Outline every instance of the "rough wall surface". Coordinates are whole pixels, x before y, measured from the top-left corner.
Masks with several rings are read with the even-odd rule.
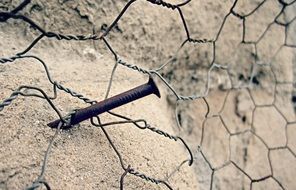
[[[118,114],[134,119],[145,119],[151,128],[142,129],[132,124],[117,123],[125,120],[106,113],[100,116],[102,123],[117,122],[102,129],[86,121],[72,129],[60,131],[52,142],[55,131],[45,125],[59,116],[44,99],[19,95],[8,107],[2,103],[22,84],[41,88],[49,97],[55,93],[40,61],[34,57],[12,58],[18,53],[23,51],[40,35],[40,31],[23,20],[11,18],[4,22],[0,22],[0,123],[0,189],[22,189],[35,186],[45,188],[41,185],[43,181],[53,189],[119,189],[123,183],[125,189],[267,189],[296,189],[294,178],[296,174],[296,119],[292,99],[295,82],[296,38],[296,5],[296,1],[260,0],[252,1],[236,0],[194,0],[182,6],[182,1],[172,0],[166,2],[137,0],[132,3],[117,23],[103,39],[73,41],[45,36],[24,56],[36,56],[47,65],[52,80],[93,100],[104,100],[111,80],[110,97],[148,81],[148,72],[154,77],[161,91],[162,99],[150,96],[114,110]],[[130,1],[100,0],[57,0],[51,1],[33,0],[25,8],[17,13],[31,19],[47,32],[66,35],[101,36]],[[58,96],[52,101],[63,116],[76,109],[88,106],[83,101],[62,90],[58,90]],[[20,1],[5,0],[0,2],[0,12],[9,12],[19,5]],[[182,137],[192,152],[194,161],[192,166],[188,166],[190,155],[182,142],[174,136]],[[44,155],[48,155],[45,170],[41,170],[44,164]],[[50,153],[46,154],[49,143],[53,142]],[[26,90],[22,93],[37,93],[32,90]],[[128,175],[123,175],[122,163]]]

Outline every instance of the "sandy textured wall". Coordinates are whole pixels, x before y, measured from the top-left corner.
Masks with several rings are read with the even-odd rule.
[[[168,133],[167,138],[148,129],[142,130],[131,124],[118,124],[105,127],[106,133],[98,127],[93,126],[87,121],[70,130],[60,132],[53,143],[43,178],[52,189],[120,189],[120,178],[124,172],[118,156],[106,138],[111,139],[122,158],[124,167],[130,165],[132,169],[124,178],[124,189],[167,189],[164,182],[174,189],[296,189],[296,183],[292,180],[296,170],[295,114],[292,101],[294,78],[296,43],[295,34],[295,1],[260,0],[252,1],[234,0],[214,1],[205,0],[199,1],[195,0],[181,7],[181,15],[177,8],[172,9],[145,1],[138,0],[131,5],[117,24],[108,34],[105,39],[119,58],[130,65],[119,63],[115,71],[109,96],[115,95],[148,81],[148,75],[134,70],[157,71],[160,76],[153,74],[163,97],[150,96],[114,110],[117,113],[133,119],[144,119],[152,127]],[[40,98],[20,96],[0,112],[1,123],[0,132],[0,189],[22,189],[31,186],[40,174],[46,149],[56,131],[45,126],[48,122],[58,117],[48,103]],[[93,100],[101,100],[105,97],[112,72],[116,63],[114,56],[103,40],[71,41],[43,37],[26,55],[37,56],[45,62],[53,80]],[[18,13],[31,19],[47,32],[68,35],[93,35],[100,36],[114,20],[128,1],[77,1],[33,1]],[[35,86],[42,89],[49,95],[53,94],[52,86],[41,63],[33,58],[16,59],[11,64],[7,59],[24,50],[41,33],[20,20],[10,20],[0,23],[0,103],[11,95],[12,91],[23,85]],[[58,96],[53,102],[64,116],[76,108],[88,106],[80,100],[62,91],[58,91]],[[18,5],[19,1],[0,1],[0,11],[10,11]],[[194,161],[192,166],[188,166],[189,154],[181,140],[174,141],[175,135],[183,138],[193,154]],[[103,123],[120,121],[124,119],[104,113],[101,117]],[[169,7],[182,1],[169,1]],[[159,76],[163,77],[172,88],[168,87]],[[185,29],[182,15],[187,25]],[[136,171],[140,172],[138,176],[134,175]]]

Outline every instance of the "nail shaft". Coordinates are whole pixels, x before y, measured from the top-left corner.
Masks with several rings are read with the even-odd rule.
[[[151,77],[148,82],[148,83],[141,85],[130,90],[122,93],[115,96],[102,101],[85,108],[77,110],[72,116],[70,120],[70,124],[66,126],[61,127],[64,129],[69,128],[73,125],[77,124],[83,121],[91,118],[105,112],[128,103],[152,94],[153,94],[157,95],[160,99],[160,94],[158,89],[155,83]],[[53,121],[47,124],[47,125],[52,128],[57,128],[58,124],[62,121],[58,120]]]

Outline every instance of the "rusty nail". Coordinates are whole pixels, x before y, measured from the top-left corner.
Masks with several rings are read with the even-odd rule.
[[[71,117],[70,122],[68,125],[64,125],[60,128],[65,129],[70,128],[71,126],[79,123],[83,121],[91,118],[105,112],[133,101],[142,98],[151,94],[154,94],[160,98],[160,93],[155,83],[151,77],[150,76],[148,83],[139,86],[127,91],[97,103],[85,108],[77,110]],[[57,128],[58,124],[62,121],[58,119],[54,121],[47,124],[49,127],[53,128]]]

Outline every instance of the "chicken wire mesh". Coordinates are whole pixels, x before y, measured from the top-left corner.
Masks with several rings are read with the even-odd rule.
[[[107,37],[126,13],[132,5],[137,4],[137,0],[128,1],[111,24],[101,27],[101,34],[79,35],[70,35],[47,31],[21,12],[32,1],[26,0],[14,9],[7,7],[8,11],[0,12],[0,21],[3,28],[8,20],[20,20],[41,34],[24,50],[12,56],[8,56],[0,59],[1,67],[23,59],[35,59],[43,66],[48,80],[52,85],[53,95],[46,93],[43,89],[29,85],[22,85],[12,92],[10,97],[3,99],[0,104],[0,111],[5,114],[5,108],[13,104],[15,99],[21,96],[44,99],[55,112],[62,122],[56,130],[47,148],[42,164],[40,175],[25,189],[35,189],[43,186],[47,189],[53,188],[45,177],[52,147],[64,124],[71,120],[71,115],[76,113],[75,109],[66,116],[63,115],[53,101],[58,97],[58,92],[67,93],[87,104],[93,104],[98,102],[83,95],[83,92],[78,92],[65,86],[53,78],[47,64],[38,56],[30,55],[30,50],[42,40],[51,38],[55,40],[80,41],[92,40],[104,43],[110,54],[114,56],[115,62],[111,75],[105,98],[109,97],[113,79],[119,65],[144,75],[154,77],[167,88],[169,94],[173,94],[168,98],[175,106],[175,120],[181,131],[179,136],[170,134],[150,125],[150,122],[143,119],[132,119],[124,115],[109,111],[108,114],[121,120],[102,123],[99,116],[90,119],[91,126],[100,128],[117,156],[122,169],[122,175],[118,176],[120,184],[119,188],[123,190],[125,176],[133,175],[154,184],[171,189],[175,189],[169,182],[170,178],[183,167],[191,167],[196,160],[204,160],[210,171],[209,189],[219,189],[218,177],[224,169],[231,167],[239,172],[244,182],[249,184],[251,190],[260,182],[271,180],[281,189],[291,189],[296,186],[287,185],[285,180],[275,175],[273,160],[271,156],[276,151],[286,150],[290,154],[294,162],[296,157],[295,150],[292,143],[295,120],[291,114],[286,112],[282,105],[287,106],[292,105],[292,89],[295,84],[293,77],[289,80],[278,72],[281,68],[281,52],[286,48],[295,50],[296,46],[293,36],[295,32],[295,16],[293,12],[296,1],[288,1],[280,0],[276,1],[266,0],[256,2],[254,8],[249,12],[239,10],[238,5],[244,1],[235,0],[223,20],[214,39],[196,39],[192,38],[182,9],[191,4],[190,0],[178,4],[174,4],[159,0],[147,0],[147,6],[157,6],[177,12],[182,23],[186,38],[172,57],[159,67],[152,69],[147,69],[123,60],[108,41]],[[180,162],[175,171],[160,179],[138,171],[129,164],[124,163],[121,152],[117,148],[108,132],[105,128],[128,123],[132,124],[139,129],[150,131],[170,140],[181,143],[188,152],[188,159]],[[199,130],[201,140],[193,146],[186,144],[187,140],[193,142],[199,140],[182,137],[187,136],[181,132],[185,127],[182,114],[184,102],[207,108],[200,122],[201,128],[190,128],[189,131]],[[228,55],[219,53],[219,40],[223,39],[223,30],[233,17],[242,24],[241,43],[234,47],[229,47]],[[252,21],[260,20],[256,14],[269,2],[275,2],[279,9],[255,41],[247,39],[249,33],[252,29]],[[206,44],[213,50],[207,63],[197,68],[199,56],[193,56],[196,62],[191,63],[188,57],[194,55],[194,47],[199,47]],[[199,69],[201,73],[190,73],[191,80],[186,82],[190,87],[188,92],[176,84],[182,80],[182,75],[189,75],[176,71],[185,64],[190,68],[188,72]],[[256,168],[248,165],[246,159],[255,160],[256,153],[253,149],[258,149],[261,154],[265,155],[265,161],[256,163],[266,166],[267,170],[259,174],[255,172]],[[272,37],[278,32],[283,33],[284,37],[281,41],[280,47],[272,52],[265,52],[263,43],[272,44],[273,40],[265,40],[268,35]],[[221,108],[211,105],[211,96],[213,88],[217,83],[221,96]],[[239,62],[246,64],[248,75],[238,74],[240,68],[236,66]],[[231,107],[227,102],[231,100],[239,101],[243,99],[244,106]],[[239,119],[234,119],[228,111],[229,105]],[[212,152],[212,148],[224,150],[224,154],[216,154]],[[237,157],[236,153],[241,151],[244,155],[243,159]],[[258,125],[258,120],[269,120],[263,125]],[[209,145],[213,138],[217,138],[215,145]],[[235,58],[233,51],[243,52]],[[220,74],[226,81],[218,82]],[[0,184],[6,185],[6,179],[1,180]],[[243,56],[245,51],[249,55],[245,60]],[[285,90],[290,94],[283,99]],[[272,125],[280,121],[282,126]],[[192,92],[199,92],[192,95],[184,95]],[[213,136],[216,132],[221,137]],[[278,43],[275,36],[274,43]],[[243,149],[238,148],[241,143]],[[226,144],[222,143],[226,140]]]

